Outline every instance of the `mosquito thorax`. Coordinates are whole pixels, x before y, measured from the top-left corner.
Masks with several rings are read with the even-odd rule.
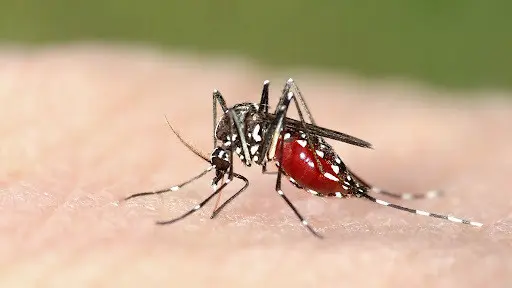
[[[232,110],[237,118],[243,120],[241,124],[243,125],[242,130],[245,130],[245,120],[247,115],[251,116],[258,113],[258,104],[254,103],[241,103],[234,106],[228,109]],[[221,141],[232,141],[232,135],[231,131],[229,115],[225,112],[220,119],[217,125],[215,132],[216,138]],[[234,134],[236,134],[236,128],[234,123],[231,123],[233,127]]]
[[[263,136],[266,130],[267,125],[263,113],[258,111],[259,104],[254,103],[240,103],[228,109],[233,111],[235,115],[240,121],[242,133],[244,135],[248,150],[249,162],[253,161],[259,164],[262,162],[259,158],[261,146],[260,145],[263,140]],[[225,149],[231,148],[234,144],[234,151],[245,165],[246,156],[243,149],[241,140],[236,128],[235,124],[230,121],[229,113],[225,113],[219,121],[215,131],[216,139],[222,142]]]

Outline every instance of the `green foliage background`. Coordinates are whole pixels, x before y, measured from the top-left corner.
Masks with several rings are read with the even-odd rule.
[[[403,77],[455,88],[470,88],[485,87],[510,89],[512,85],[512,16],[512,2],[495,0],[417,0],[413,1],[403,0],[335,0],[329,1],[283,0],[279,1],[221,0],[144,1],[124,0],[2,0],[0,6],[0,43],[42,44],[80,40],[131,41],[170,48],[189,49],[207,53],[212,52],[235,53],[249,57],[267,65],[305,66],[324,67],[375,77]]]

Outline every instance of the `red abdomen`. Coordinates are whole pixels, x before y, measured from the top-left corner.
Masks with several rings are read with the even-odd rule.
[[[345,188],[343,175],[344,167],[339,158],[328,145],[320,144],[314,144],[314,151],[308,146],[303,134],[299,132],[283,132],[284,138],[282,160],[280,147],[281,143],[281,138],[278,142],[274,160],[279,164],[292,183],[297,184],[303,188],[327,196],[335,196],[342,197],[338,193],[346,195],[347,191]],[[324,174],[321,172],[315,160],[314,152],[322,166]]]

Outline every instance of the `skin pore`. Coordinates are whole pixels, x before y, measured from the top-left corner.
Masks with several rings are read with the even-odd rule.
[[[512,199],[507,173],[512,170],[511,138],[512,104],[487,92],[480,99],[471,101],[416,87],[351,80],[338,76],[258,72],[255,68],[225,60],[198,60],[188,56],[158,54],[154,51],[101,47],[64,46],[37,50],[0,50],[0,136],[0,203],[3,216],[0,221],[0,286],[5,287],[141,287],[204,287],[213,283],[228,287],[260,287],[264,286],[323,287],[504,287],[512,281]],[[208,165],[184,147],[165,124],[164,114],[187,141],[205,153],[211,152],[211,92],[215,88],[222,92],[229,106],[242,101],[258,101],[262,81],[270,78],[270,105],[274,108],[284,83],[291,75],[298,82],[319,125],[356,136],[374,144],[375,150],[364,149],[333,141],[329,142],[347,165],[368,182],[396,192],[421,192],[439,188],[445,191],[443,198],[406,201],[380,197],[413,208],[457,216],[484,223],[482,229],[405,213],[361,199],[320,199],[293,187],[286,179],[282,189],[305,217],[326,238],[320,241],[309,234],[274,190],[276,175],[262,175],[260,166],[246,168],[235,157],[235,171],[249,179],[251,186],[213,220],[209,218],[216,200],[182,221],[166,226],[154,226],[154,221],[171,219],[190,209],[211,193],[210,174],[174,193],[120,201],[129,194],[176,185],[201,172]],[[223,201],[244,184],[235,179],[221,195]]]

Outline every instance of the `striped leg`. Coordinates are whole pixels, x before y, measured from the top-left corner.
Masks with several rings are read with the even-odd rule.
[[[182,215],[176,218],[170,220],[164,221],[157,221],[156,224],[163,225],[171,224],[182,219],[183,219],[188,216],[195,212],[201,208],[210,201],[213,197],[219,193],[230,183],[229,179],[219,187],[217,189],[216,184],[217,183],[213,183],[212,185],[214,192],[209,196],[190,210]]]
[[[437,198],[443,195],[443,192],[439,190],[431,190],[424,193],[398,193],[390,192],[386,190],[371,185],[355,174],[354,172],[347,168],[352,176],[357,181],[367,187],[368,187],[369,191],[374,193],[379,194],[385,195],[393,198],[406,200],[421,199],[428,199]]]
[[[267,162],[263,162],[262,165],[262,174],[271,175],[276,175],[279,173],[276,171],[268,171],[267,169],[267,165],[266,167]]]
[[[375,198],[364,193],[361,193],[357,196],[364,197],[369,200],[378,204],[400,210],[419,215],[437,218],[443,219],[457,223],[460,223],[480,227],[484,224],[481,223],[467,220],[451,216],[437,214],[415,209],[413,209],[401,206],[378,199]]]
[[[393,198],[406,200],[421,199],[430,199],[437,198],[443,195],[443,192],[439,190],[430,190],[424,193],[395,193],[372,186],[370,191],[374,193],[379,194],[385,195]]]
[[[292,210],[299,219],[302,225],[306,227],[313,235],[319,238],[323,238],[323,236],[316,232],[298,211],[284,193],[281,188],[281,173],[278,172],[278,175],[276,183],[276,191],[283,199]]]
[[[172,187],[160,190],[152,191],[148,192],[144,192],[133,194],[123,199],[126,200],[124,201],[134,198],[144,196],[162,194],[164,193],[177,191],[186,185],[200,178],[206,174],[214,168],[216,166],[209,166],[209,167],[199,174],[184,182],[178,185],[172,186]]]
[[[283,199],[292,210],[299,219],[302,225],[306,227],[315,237],[322,239],[324,237],[323,236],[316,232],[298,211],[295,207],[287,197],[282,190],[281,186],[283,171],[280,165],[278,165],[278,172],[275,189],[276,191]],[[281,145],[276,149],[280,149],[281,153],[280,154],[281,156],[278,162],[278,163],[282,163],[283,148],[284,146],[282,141],[281,140]],[[282,138],[282,134],[278,137]]]
[[[243,176],[236,173],[233,173],[234,177],[236,177],[240,179],[245,183],[243,187],[240,189],[227,200],[221,204],[221,205],[214,209],[210,218],[211,219],[215,218],[223,208],[238,196],[249,186],[249,181]]]
[[[147,192],[136,193],[124,198],[125,201],[134,198],[143,196],[160,194],[177,191],[186,185],[200,178],[206,174],[210,171],[215,167],[210,161],[207,156],[206,156],[182,138],[180,134],[176,131],[170,123],[167,117],[165,115],[165,120],[172,131],[177,137],[180,141],[186,147],[197,156],[201,158],[211,165],[203,171],[203,172],[180,184],[166,189],[159,190]]]

